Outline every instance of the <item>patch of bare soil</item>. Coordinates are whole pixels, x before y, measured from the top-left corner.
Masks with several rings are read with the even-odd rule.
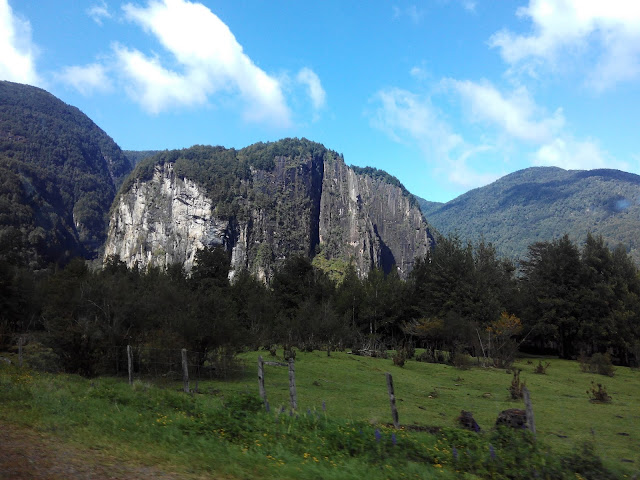
[[[128,460],[124,461],[104,453],[67,444],[52,436],[12,424],[0,422],[0,480],[29,480],[36,479],[59,480],[117,480],[146,479],[169,480],[193,480],[201,477],[162,471],[158,468],[138,465]]]

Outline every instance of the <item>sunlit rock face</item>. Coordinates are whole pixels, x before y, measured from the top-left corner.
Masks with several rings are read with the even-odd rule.
[[[179,178],[172,163],[156,165],[151,179],[134,182],[128,190],[120,194],[112,210],[104,257],[114,255],[130,265],[144,268],[148,265],[163,267],[175,263],[182,264],[187,272],[192,268],[196,251],[206,246],[222,245],[231,253],[232,273],[245,269],[268,281],[276,268],[290,255],[303,255],[311,257],[318,252],[327,257],[353,263],[359,275],[366,275],[371,268],[382,267],[388,272],[395,267],[403,278],[410,272],[416,256],[424,256],[429,250],[432,240],[428,227],[416,203],[398,187],[372,177],[355,173],[340,157],[327,153],[321,156],[297,158],[275,157],[275,167],[269,171],[251,168],[250,177],[241,180],[241,193],[234,199],[235,214],[219,214],[220,207],[212,202],[196,179]]]
[[[212,214],[213,207],[212,203],[195,183],[187,179],[176,178],[172,163],[156,167],[151,181],[134,183],[130,190],[120,195],[111,217],[105,249],[105,256],[116,256],[124,261],[130,266],[137,264],[140,268],[149,265],[162,267],[175,263],[183,264],[186,270],[191,270],[196,251],[208,245],[222,244],[228,222],[218,221]]]

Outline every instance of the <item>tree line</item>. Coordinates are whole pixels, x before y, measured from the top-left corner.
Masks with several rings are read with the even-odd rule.
[[[180,265],[158,268],[129,268],[117,258],[109,258],[101,270],[91,270],[83,259],[72,260],[67,266],[35,271],[15,265],[5,258],[0,260],[0,337],[7,344],[15,335],[27,333],[53,352],[63,370],[91,375],[109,372],[103,360],[111,348],[130,344],[169,349],[185,348],[204,353],[263,348],[278,344],[305,349],[351,349],[377,351],[418,347],[450,353],[449,360],[459,353],[484,358],[500,366],[510,363],[518,349],[570,358],[606,351],[620,364],[633,365],[640,359],[640,279],[638,269],[622,246],[610,251],[601,238],[589,235],[581,248],[566,237],[530,245],[528,257],[518,265],[498,257],[493,246],[484,242],[469,244],[454,236],[439,239],[436,248],[418,260],[407,280],[374,268],[362,279],[350,264],[337,276],[315,267],[307,257],[293,256],[286,260],[267,285],[246,271],[236,272],[230,282],[230,256],[222,247],[199,250],[193,270],[187,276]]]

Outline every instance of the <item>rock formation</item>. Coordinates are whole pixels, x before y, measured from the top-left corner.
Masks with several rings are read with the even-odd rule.
[[[267,144],[256,152],[255,146],[237,152],[213,147],[198,147],[197,156],[190,149],[152,158],[141,166],[147,173],[134,172],[133,178],[126,183],[113,205],[104,256],[115,255],[131,266],[137,263],[141,268],[151,265],[163,267],[172,263],[182,263],[187,271],[191,269],[196,251],[204,246],[223,245],[231,254],[233,270],[247,269],[267,280],[277,265],[290,255],[312,256],[319,252],[329,258],[353,262],[359,274],[364,276],[372,267],[381,267],[388,271],[395,265],[403,278],[411,270],[415,256],[427,254],[432,240],[428,227],[415,201],[405,190],[382,179],[355,173],[338,154],[306,140],[285,140],[288,154],[272,156],[262,163],[253,160],[277,144]],[[194,172],[191,162],[217,168],[218,176],[208,181],[179,172]],[[220,155],[236,155],[238,164],[227,161],[224,172],[220,166]]]

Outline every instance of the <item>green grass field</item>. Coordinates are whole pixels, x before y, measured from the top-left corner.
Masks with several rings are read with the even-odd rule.
[[[247,366],[244,377],[229,381],[199,382],[199,394],[185,395],[177,383],[156,387],[151,379],[138,379],[132,389],[124,379],[102,378],[88,380],[76,376],[40,374],[7,366],[0,367],[0,419],[55,433],[62,441],[75,442],[152,464],[169,464],[174,471],[240,478],[527,478],[531,473],[517,467],[524,462],[551,478],[603,478],[589,458],[582,458],[583,465],[567,467],[563,461],[588,444],[615,478],[630,477],[640,472],[640,372],[618,367],[613,378],[580,372],[578,362],[551,359],[546,375],[533,374],[537,359],[520,359],[516,364],[531,393],[538,435],[536,444],[523,431],[505,436],[492,428],[500,411],[510,408],[524,408],[522,401],[511,401],[508,390],[512,376],[503,370],[478,368],[462,370],[449,366],[408,361],[402,368],[393,365],[391,359],[367,358],[335,352],[328,358],[325,352],[297,353],[296,372],[299,417],[275,413],[289,402],[287,367],[265,366],[265,385],[272,413],[258,413],[257,357],[260,353],[266,361],[275,360],[268,352],[251,352],[241,355]],[[393,374],[401,426],[443,427],[441,434],[393,430],[384,372]],[[456,419],[462,410],[471,411],[484,432],[479,434],[457,430]],[[607,404],[591,403],[586,392],[594,381],[604,384],[613,401]]]
[[[524,408],[524,402],[511,400],[508,390],[513,375],[501,369],[479,368],[460,370],[451,366],[408,361],[402,368],[393,365],[391,360],[334,353],[328,359],[325,352],[298,353],[296,360],[297,391],[301,410],[319,408],[324,400],[329,413],[338,417],[390,423],[391,417],[384,372],[392,372],[401,424],[454,427],[461,410],[471,411],[482,429],[492,428],[500,411],[511,408]],[[543,359],[551,364],[545,375],[533,373],[539,358],[525,358],[517,361],[513,367],[522,369],[521,378],[530,390],[539,438],[560,451],[566,451],[587,440],[595,440],[601,457],[615,463],[625,458],[635,461],[640,469],[640,372],[618,367],[613,378],[580,372],[578,362],[555,359]],[[288,405],[288,368],[267,366],[265,374],[267,397],[272,405]],[[604,384],[614,400],[609,404],[590,403],[587,393],[592,381]],[[246,380],[214,384],[223,392],[257,392],[257,382]],[[244,354],[250,364],[256,365],[258,353]],[[260,352],[267,362],[269,352]]]

